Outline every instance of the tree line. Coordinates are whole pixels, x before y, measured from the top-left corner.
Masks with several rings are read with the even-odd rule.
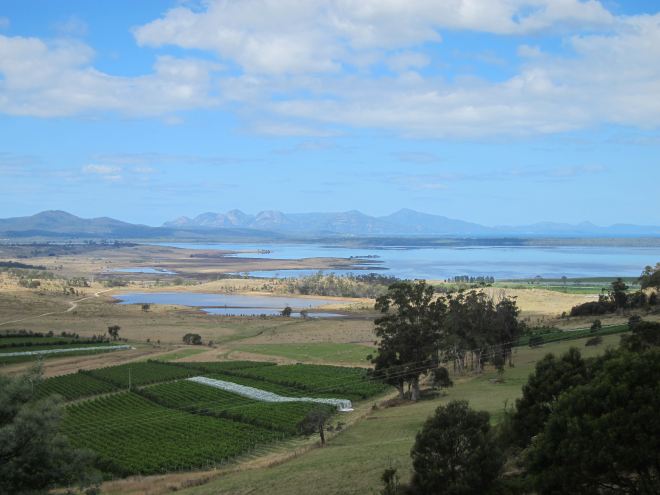
[[[609,289],[606,294],[600,294],[598,300],[584,303],[573,307],[570,312],[570,316],[587,316],[602,315],[610,313],[621,313],[630,309],[650,309],[658,305],[658,296],[657,291],[660,287],[660,262],[654,268],[647,266],[639,279],[641,287],[638,291],[631,292],[629,287],[622,278],[618,278],[612,282]]]
[[[660,323],[645,321],[633,316],[629,321],[630,333],[621,337],[620,349],[610,350],[598,358],[586,359],[574,347],[559,358],[550,353],[537,363],[513,409],[506,410],[503,422],[492,428],[488,412],[472,410],[466,401],[453,401],[437,409],[417,435],[411,454],[413,473],[410,483],[403,485],[395,468],[387,468],[382,475],[382,495],[413,494],[488,494],[507,495],[534,493],[545,494],[627,494],[652,495],[660,493],[660,391]]]
[[[377,298],[375,307],[382,315],[375,320],[378,352],[369,358],[374,365],[373,376],[395,387],[403,399],[407,385],[412,401],[420,398],[420,376],[448,365],[459,373],[469,370],[480,372],[488,361],[499,369],[512,361],[511,349],[525,327],[518,319],[519,311],[514,297],[507,297],[503,291],[497,300],[480,291],[474,290],[445,294],[437,294],[432,286],[423,281],[411,282],[394,283],[389,287],[387,293]]]

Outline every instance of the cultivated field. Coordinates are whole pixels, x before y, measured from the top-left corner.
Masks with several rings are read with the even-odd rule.
[[[336,413],[337,405],[313,402],[310,397],[327,402],[331,399],[362,400],[387,392],[387,387],[368,378],[364,370],[310,365],[279,366],[267,363],[233,361],[179,364],[154,361],[144,361],[54,377],[36,385],[38,395],[60,394],[69,401],[64,418],[64,431],[75,445],[93,450],[99,455],[98,466],[108,476],[123,476],[216,467],[277,441],[304,433],[303,424],[312,413],[329,417]],[[217,388],[208,384],[190,381],[191,377],[205,377],[243,386],[250,396]],[[269,394],[276,394],[283,402],[269,402]]]
[[[351,426],[331,435],[326,447],[318,448],[315,437],[308,442],[284,443],[281,449],[271,448],[258,455],[242,459],[240,463],[208,471],[141,478],[133,478],[107,483],[103,486],[104,493],[157,494],[169,493],[174,489],[188,495],[208,495],[215,494],[242,495],[265,492],[284,494],[316,493],[320,495],[351,494],[378,494],[381,486],[380,477],[384,469],[390,466],[396,466],[404,481],[408,480],[411,466],[409,454],[416,434],[425,420],[440,405],[455,399],[467,399],[473,408],[490,411],[493,424],[500,420],[505,409],[513,404],[537,361],[549,352],[561,354],[573,346],[579,348],[584,356],[593,356],[603,353],[608,346],[617,346],[620,336],[605,336],[602,346],[584,347],[585,339],[549,344],[539,348],[520,347],[514,350],[514,368],[506,368],[503,382],[496,383],[497,372],[488,369],[481,375],[453,376],[455,386],[447,390],[446,395],[428,394],[418,403],[406,403],[389,408],[382,400],[366,401],[353,412],[346,416],[346,422]]]

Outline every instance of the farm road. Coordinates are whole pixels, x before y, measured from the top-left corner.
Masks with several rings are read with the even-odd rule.
[[[109,292],[114,289],[107,289],[105,290],[96,292],[91,296],[86,296],[86,297],[69,302],[70,307],[63,311],[59,311],[49,312],[38,315],[28,317],[19,319],[2,322],[0,322],[0,326],[36,319],[56,314],[68,313],[74,310],[78,307],[78,303],[87,300],[94,298],[98,298],[100,294]]]

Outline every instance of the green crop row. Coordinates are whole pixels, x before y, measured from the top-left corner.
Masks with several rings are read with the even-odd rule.
[[[292,434],[296,434],[299,430],[299,426],[311,411],[320,407],[330,412],[335,409],[331,406],[300,402],[276,403],[265,402],[247,398],[224,390],[186,380],[181,380],[152,386],[143,389],[137,392],[152,401],[167,407],[226,418]]]
[[[116,386],[106,381],[100,380],[86,373],[79,372],[76,373],[49,378],[38,384],[37,389],[37,393],[39,397],[44,397],[49,395],[56,394],[63,396],[67,400],[72,400],[119,390]]]
[[[100,469],[123,476],[133,474],[151,474],[182,469],[188,470],[220,463],[250,450],[261,444],[282,438],[282,433],[226,419],[166,408],[129,391],[69,405],[64,420],[64,432],[76,446],[90,448],[98,454]]]
[[[83,372],[95,378],[111,383],[121,388],[128,388],[129,386],[140,386],[198,375],[200,373],[196,370],[155,361],[145,361],[85,371]]]
[[[332,395],[338,398],[357,400],[364,399],[382,392],[387,388],[380,382],[371,381],[367,376],[366,369],[304,364],[294,365],[282,365],[259,368],[251,368],[227,372],[233,375],[276,384],[316,394],[320,393]]]

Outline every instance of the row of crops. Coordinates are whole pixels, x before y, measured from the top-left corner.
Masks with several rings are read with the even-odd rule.
[[[37,396],[44,397],[54,394],[60,395],[67,400],[72,400],[84,397],[102,394],[117,391],[118,389],[114,384],[100,380],[88,374],[81,372],[65,375],[50,378],[40,383],[37,387]]]
[[[131,346],[107,345],[105,346],[92,346],[69,348],[64,349],[60,347],[49,350],[42,349],[41,351],[33,352],[33,349],[27,352],[11,353],[0,353],[0,366],[32,361],[36,361],[42,359],[69,357],[77,356],[90,355],[125,350]]]
[[[280,385],[307,392],[319,392],[325,395],[334,396],[355,400],[360,400],[384,391],[385,387],[382,383],[368,380],[364,369],[318,365],[296,364],[241,369],[224,372],[233,378],[240,377]],[[262,386],[256,388],[266,388]]]
[[[384,391],[386,387],[381,383],[367,379],[365,370],[361,369],[318,365],[278,365],[250,361],[194,363],[170,363],[155,361],[146,361],[90,370],[45,380],[39,387],[43,394],[58,393],[70,400],[106,393],[115,390],[125,390],[171,381],[197,376],[204,376],[232,382],[289,397],[303,397],[311,395],[321,398],[342,398],[354,400],[360,400]]]
[[[368,380],[364,370],[328,366],[300,365],[287,366],[252,362],[174,363],[147,361],[85,371],[44,380],[36,390],[41,397],[56,393],[73,402],[68,405],[64,421],[64,431],[75,445],[92,449],[98,454],[100,469],[121,476],[132,474],[151,474],[182,469],[202,468],[220,463],[274,441],[298,434],[311,414],[332,415],[336,409],[331,405],[302,402],[269,403],[242,396],[232,392],[188,380],[189,377],[208,377],[248,386],[288,397],[364,398],[383,391],[385,386]]]
[[[319,408],[315,404],[294,402],[273,404],[248,398],[220,389],[186,380],[182,380],[148,387],[139,391],[140,394],[156,403],[172,408],[224,418],[230,419],[292,434],[299,432],[299,426],[310,412]],[[328,413],[333,412],[335,408],[322,406]]]
[[[63,430],[74,445],[94,450],[99,458],[99,466],[102,470],[122,476],[139,473],[148,474],[184,469],[191,469],[220,463],[252,449],[259,445],[283,438],[282,432],[218,417],[166,408],[131,392],[125,392],[72,404],[67,407]]]

